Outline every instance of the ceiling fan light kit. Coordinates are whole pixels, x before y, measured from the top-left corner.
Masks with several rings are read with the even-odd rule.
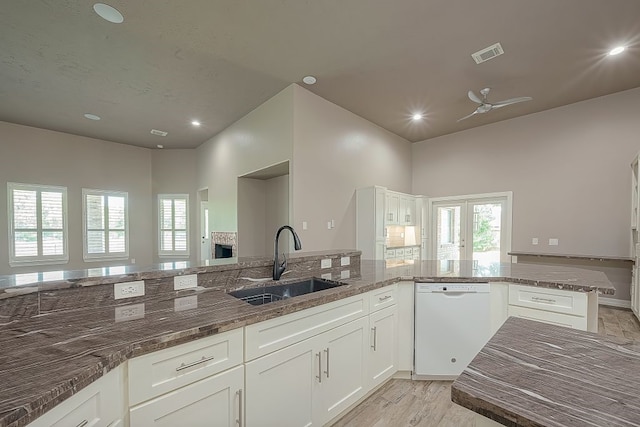
[[[518,103],[532,100],[532,97],[522,97],[512,98],[492,103],[488,102],[487,97],[491,89],[489,88],[484,88],[480,90],[480,96],[471,90],[468,91],[468,99],[480,105],[472,113],[457,120],[459,122],[477,114],[483,114],[495,109]]]

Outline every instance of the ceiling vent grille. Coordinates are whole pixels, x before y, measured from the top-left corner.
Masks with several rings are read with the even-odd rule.
[[[156,129],[152,129],[150,132],[151,134],[159,136],[166,137],[168,134],[168,132],[161,131]]]
[[[499,42],[495,44],[490,46],[486,48],[476,52],[471,55],[475,62],[478,64],[485,62],[498,56],[504,54],[504,51]]]

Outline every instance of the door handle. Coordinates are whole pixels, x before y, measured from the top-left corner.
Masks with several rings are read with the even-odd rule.
[[[243,422],[242,413],[242,397],[243,399],[242,393],[242,389],[240,389],[235,393],[238,397],[238,417],[236,421],[239,427],[242,427]]]
[[[323,382],[322,381],[322,369],[321,356],[321,352],[318,352],[316,355],[318,359],[318,375],[315,377],[317,378],[319,383]]]
[[[325,372],[327,380],[329,377],[329,357],[330,359],[329,347],[328,347],[324,350],[326,353],[326,370]]]
[[[370,347],[374,350],[372,351],[377,351],[377,327],[373,327],[372,329],[373,333],[373,345]]]

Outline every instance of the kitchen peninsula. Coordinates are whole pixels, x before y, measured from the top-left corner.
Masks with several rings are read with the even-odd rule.
[[[179,269],[128,272],[115,276],[83,277],[79,274],[69,274],[67,279],[18,285],[5,278],[0,293],[0,343],[3,349],[0,359],[0,427],[25,426],[113,370],[137,357],[228,332],[240,331],[256,324],[373,292],[396,284],[417,281],[486,281],[540,289],[562,290],[593,296],[597,304],[597,293],[611,295],[615,290],[602,273],[578,269],[514,264],[496,264],[480,266],[464,262],[423,261],[388,268],[383,261],[361,260],[358,251],[332,251],[321,253],[296,254],[289,259],[289,271],[280,282],[314,276],[341,282],[339,287],[256,307],[227,294],[231,291],[270,283],[258,281],[269,277],[272,261],[267,259],[238,259],[236,264],[185,266]],[[145,280],[146,295],[124,300],[113,300],[113,283]],[[190,290],[173,291],[173,276],[197,273],[198,287]]]

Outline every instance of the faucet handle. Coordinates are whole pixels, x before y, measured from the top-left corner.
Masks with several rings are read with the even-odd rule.
[[[283,253],[283,261],[280,265],[280,267],[284,270],[286,268],[287,264],[286,253]]]

